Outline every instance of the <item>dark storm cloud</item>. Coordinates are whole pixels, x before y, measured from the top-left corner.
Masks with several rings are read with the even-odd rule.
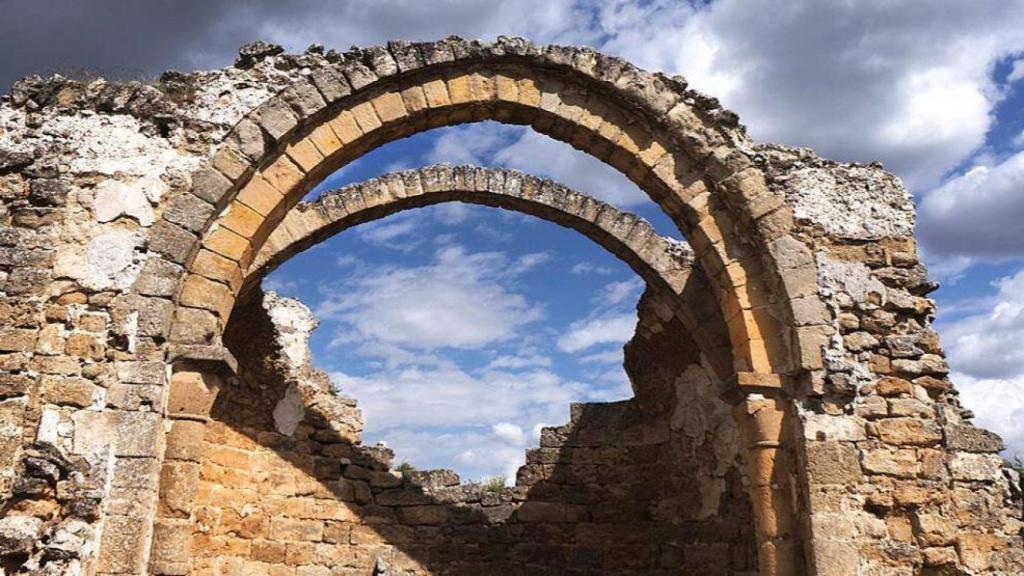
[[[106,77],[152,77],[169,68],[188,69],[219,67],[232,62],[240,45],[258,38],[280,43],[290,50],[300,50],[315,42],[342,49],[354,44],[365,45],[393,39],[435,39],[454,33],[474,37],[492,37],[498,34],[524,34],[540,40],[583,40],[582,36],[563,37],[568,25],[581,11],[571,3],[554,3],[538,0],[481,2],[477,0],[443,0],[435,3],[418,0],[271,1],[191,0],[174,2],[163,0],[0,0],[0,85],[5,93],[14,81],[32,72],[43,75],[81,71],[100,73]]]

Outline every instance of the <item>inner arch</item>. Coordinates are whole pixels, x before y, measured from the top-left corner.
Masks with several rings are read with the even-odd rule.
[[[168,225],[200,235],[200,249],[186,260],[187,269],[224,288],[224,294],[215,310],[208,343],[218,343],[246,270],[291,207],[326,176],[370,150],[392,140],[432,128],[487,119],[526,125],[585,151],[628,175],[673,219],[691,243],[711,286],[728,331],[735,381],[748,393],[746,411],[735,412],[745,434],[761,552],[759,564],[763,573],[797,573],[802,562],[790,486],[782,450],[789,384],[783,377],[803,368],[820,368],[819,333],[800,329],[793,321],[793,300],[811,295],[813,266],[805,249],[790,255],[774,242],[787,239],[794,217],[778,192],[771,190],[747,153],[748,140],[732,114],[721,110],[714,100],[686,90],[685,83],[639,70],[626,62],[590,51],[553,46],[540,48],[520,39],[502,38],[488,45],[456,39],[424,44],[401,43],[353,52],[335,66],[324,66],[263,104],[236,126],[210,164],[194,174],[192,194],[174,198],[163,216]],[[171,329],[171,342],[190,331],[177,327],[198,321],[210,324],[207,312],[192,308],[181,296]]]
[[[728,334],[703,273],[694,263],[692,252],[686,244],[661,236],[643,219],[550,180],[537,178],[514,170],[442,165],[398,172],[324,193],[314,201],[301,203],[291,209],[254,259],[245,275],[243,293],[253,289],[259,281],[284,261],[331,236],[358,224],[378,219],[408,209],[451,201],[458,201],[497,207],[528,214],[575,230],[603,247],[628,265],[643,279],[667,314],[678,317],[697,341],[722,381],[727,381],[730,373]]]

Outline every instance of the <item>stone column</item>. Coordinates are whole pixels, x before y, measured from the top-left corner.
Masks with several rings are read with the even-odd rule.
[[[773,374],[741,373],[737,375],[739,387],[746,395],[733,409],[740,427],[746,468],[757,530],[759,571],[762,576],[786,576],[803,574],[805,570],[793,500],[792,477],[788,464],[789,455],[784,444],[784,431],[789,415],[779,375]]]
[[[167,426],[164,457],[160,475],[159,502],[153,529],[153,538],[150,556],[150,573],[157,575],[184,575],[189,573],[190,567],[192,527],[192,508],[198,486],[204,436],[211,408],[226,378],[234,374],[234,361],[224,349],[206,350],[189,350],[175,360],[166,404]]]

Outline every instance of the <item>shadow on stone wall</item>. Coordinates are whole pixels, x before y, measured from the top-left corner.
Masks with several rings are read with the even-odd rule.
[[[750,503],[742,484],[735,424],[727,405],[717,398],[717,388],[678,321],[660,322],[647,295],[640,301],[638,331],[626,348],[626,367],[637,396],[622,402],[573,405],[569,424],[544,429],[539,447],[530,451],[513,487],[495,490],[473,483],[463,484],[452,470],[393,473],[390,450],[357,444],[362,421],[354,400],[330,394],[327,376],[306,363],[299,367],[280,342],[294,343],[269,316],[263,299],[284,300],[257,293],[236,308],[224,340],[240,361],[239,380],[222,390],[212,413],[194,518],[193,553],[194,574],[273,574],[302,566],[302,574],[657,574],[700,573],[709,575],[756,572],[756,544]]]

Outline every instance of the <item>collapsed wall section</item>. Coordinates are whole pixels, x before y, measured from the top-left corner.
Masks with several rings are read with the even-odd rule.
[[[207,429],[192,539],[194,574],[262,573],[276,569],[349,570],[353,573],[436,574],[526,573],[537,574],[670,574],[698,570],[711,574],[732,574],[755,569],[756,549],[750,503],[741,479],[738,437],[730,410],[714,393],[716,384],[678,319],[660,320],[647,296],[641,304],[638,333],[627,349],[627,366],[638,397],[623,402],[573,405],[568,424],[544,429],[539,447],[530,451],[513,487],[502,488],[462,482],[452,471],[394,472],[389,449],[360,445],[361,419],[353,400],[332,394],[324,374],[310,367],[304,341],[315,323],[301,304],[272,294],[257,294],[236,310],[225,340],[239,359],[239,380],[221,390]]]

